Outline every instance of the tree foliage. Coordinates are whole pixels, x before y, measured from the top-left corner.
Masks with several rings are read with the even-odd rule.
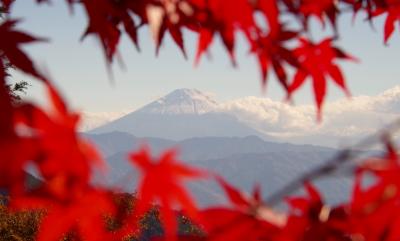
[[[156,202],[160,203],[159,216],[166,235],[160,235],[159,240],[248,241],[340,240],[395,241],[400,239],[400,166],[398,154],[388,135],[382,135],[387,154],[379,158],[368,158],[358,166],[354,173],[355,179],[353,193],[349,201],[336,206],[328,206],[312,183],[313,179],[330,172],[350,159],[346,151],[335,160],[303,179],[307,195],[300,197],[287,197],[288,213],[280,213],[272,209],[271,203],[264,201],[257,186],[252,195],[244,194],[218,176],[180,164],[173,151],[166,152],[159,158],[153,157],[147,148],[133,153],[127,158],[133,167],[138,167],[142,175],[140,184],[131,190],[138,189],[138,200],[129,213],[114,200],[113,190],[93,186],[90,181],[93,169],[104,169],[105,163],[93,145],[79,135],[76,130],[80,114],[70,110],[47,76],[35,66],[35,62],[26,53],[23,47],[29,44],[45,41],[17,29],[18,20],[6,19],[0,23],[0,112],[0,186],[8,191],[10,199],[3,211],[10,212],[29,210],[43,210],[35,237],[38,241],[57,240],[67,237],[74,240],[121,240],[144,232],[141,228],[142,216]],[[126,33],[139,49],[138,30],[143,25],[149,26],[158,50],[167,32],[185,55],[183,29],[189,29],[198,35],[197,63],[208,50],[215,37],[219,35],[231,61],[235,64],[236,34],[241,33],[246,39],[251,53],[259,62],[263,85],[272,70],[290,98],[306,80],[311,80],[318,114],[320,115],[326,93],[326,82],[331,79],[348,94],[344,76],[338,64],[341,60],[356,60],[337,46],[335,36],[317,41],[311,41],[308,26],[311,17],[316,17],[323,25],[330,24],[335,31],[337,20],[343,13],[343,8],[350,9],[354,15],[364,12],[370,21],[381,15],[385,15],[384,41],[388,42],[399,19],[400,1],[394,0],[151,0],[65,0],[71,8],[82,7],[87,15],[87,24],[83,37],[90,35],[96,36],[101,43],[105,57],[111,65],[116,53],[121,34]],[[30,102],[23,101],[18,105],[13,104],[6,78],[9,65],[41,81],[46,87],[51,110],[46,111]],[[216,180],[225,191],[231,205],[202,209],[197,207],[194,200],[183,187],[185,179],[201,177]],[[181,234],[177,232],[177,212],[188,216],[200,226],[201,232]],[[25,168],[29,165],[36,168],[44,181],[35,188],[27,188]],[[12,0],[1,0],[4,10],[12,11]],[[362,185],[365,175],[374,176],[373,182],[368,186]],[[29,223],[38,218],[29,216],[25,220]],[[296,24],[286,24],[283,20],[288,18]],[[262,17],[261,23],[256,19],[257,15]],[[7,220],[13,220],[14,216],[7,216]],[[48,0],[36,0],[38,4]]]
[[[9,200],[6,196],[0,196],[0,240],[21,241],[21,240],[30,241],[36,240],[36,237],[43,218],[46,215],[45,210],[10,210],[6,207]],[[141,216],[139,225],[140,229],[140,233],[131,234],[125,238],[128,239],[147,241],[155,237],[162,235],[164,231],[161,225],[159,211],[159,207],[153,206],[145,214]],[[112,197],[114,205],[118,208],[120,216],[127,215],[131,215],[134,210],[137,200],[134,195],[123,193],[113,193]],[[201,230],[190,221],[187,217],[178,214],[178,223],[179,225],[178,232],[184,235],[202,235]],[[118,230],[123,225],[120,218],[105,216],[104,217],[106,229],[112,232]],[[76,239],[77,235],[74,231],[67,233],[60,239],[63,241],[71,241]]]

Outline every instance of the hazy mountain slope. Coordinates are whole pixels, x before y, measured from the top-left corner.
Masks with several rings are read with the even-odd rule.
[[[267,197],[282,187],[295,178],[300,176],[311,169],[321,165],[333,155],[333,152],[325,151],[306,152],[296,151],[289,151],[285,152],[252,153],[236,155],[222,159],[210,160],[202,160],[193,162],[193,164],[220,174],[230,182],[241,189],[251,193],[255,184],[258,183],[262,186],[263,196]],[[317,184],[329,203],[337,203],[348,197],[350,193],[351,179],[334,176],[317,182]],[[206,186],[209,193],[222,193],[219,187],[212,183],[205,183],[202,187]],[[202,204],[210,204],[210,200],[201,197],[204,195],[199,189],[192,185]]]
[[[152,138],[146,139],[147,144],[152,147],[152,153],[156,154],[170,147],[177,147],[180,151],[179,159],[190,164],[221,174],[229,181],[246,191],[250,191],[253,185],[258,182],[262,185],[264,193],[267,196],[280,188],[289,181],[313,167],[321,164],[337,151],[329,148],[315,146],[268,142],[254,136],[240,138],[216,137],[194,138],[188,139],[178,142]],[[95,182],[105,185],[113,185],[124,191],[134,191],[136,186],[139,173],[127,160],[127,153],[140,147],[144,139],[135,137],[126,133],[115,132],[99,135],[85,135],[98,145],[103,152],[110,154],[106,159],[109,165],[109,172],[107,176],[97,175]],[[203,206],[224,201],[222,193],[218,186],[214,183],[209,181],[203,181],[189,185]],[[327,197],[330,202],[338,202],[348,196],[350,185],[350,179],[334,177],[320,183],[322,190],[326,190]]]
[[[231,156],[220,159],[198,160],[189,162],[192,165],[197,166],[220,174],[230,182],[246,191],[250,193],[255,183],[261,184],[264,196],[267,197],[293,179],[301,175],[308,170],[321,164],[334,154],[328,151],[315,152],[288,151],[287,152],[250,153]],[[111,166],[111,176],[102,180],[112,184],[124,190],[130,191],[134,191],[137,183],[139,173],[136,169],[129,165],[122,152],[106,159]],[[331,176],[331,177],[318,181],[317,184],[329,203],[337,203],[349,197],[351,188],[352,180],[348,177]],[[202,181],[188,184],[202,207],[203,206],[225,202],[224,195],[217,184],[212,181]]]
[[[79,130],[83,132],[85,131],[89,131],[93,129],[103,125],[119,118],[129,113],[130,113],[130,111],[124,110],[125,111],[111,112],[94,112],[82,111],[81,114],[81,120],[79,124]]]

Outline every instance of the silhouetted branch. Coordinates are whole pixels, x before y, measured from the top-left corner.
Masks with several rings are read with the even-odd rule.
[[[302,187],[305,182],[312,181],[321,177],[331,174],[344,164],[354,160],[361,154],[360,150],[370,147],[380,142],[382,138],[392,134],[400,129],[400,119],[397,119],[386,127],[380,130],[374,134],[364,139],[357,144],[352,147],[343,150],[339,152],[325,163],[305,173],[299,177],[294,179],[282,188],[277,191],[271,195],[266,199],[265,203],[271,206],[273,206],[280,202],[284,197],[292,193]]]

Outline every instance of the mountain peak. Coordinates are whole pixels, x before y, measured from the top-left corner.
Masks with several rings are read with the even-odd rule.
[[[167,96],[174,95],[183,95],[192,96],[200,94],[201,95],[206,95],[199,90],[195,89],[184,88],[180,88],[182,89],[176,89],[168,94],[167,95]]]
[[[156,114],[154,113],[163,114],[203,114],[209,112],[213,110],[217,107],[218,103],[208,94],[200,91],[196,89],[190,89],[184,88],[175,90],[163,97],[143,107],[143,108],[138,111],[141,112]]]

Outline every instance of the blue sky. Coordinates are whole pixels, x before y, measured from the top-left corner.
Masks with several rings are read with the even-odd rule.
[[[108,77],[105,61],[96,39],[90,37],[81,42],[79,40],[86,23],[85,16],[79,7],[72,16],[64,1],[53,1],[52,5],[36,5],[31,1],[16,1],[11,16],[25,19],[19,28],[33,33],[37,36],[50,38],[50,42],[32,45],[26,48],[41,69],[46,70],[67,99],[75,108],[88,111],[116,111],[124,109],[134,109],[177,88],[196,88],[200,90],[214,92],[219,100],[227,100],[250,95],[262,96],[259,70],[255,59],[247,54],[247,45],[240,37],[236,49],[239,65],[236,69],[232,67],[219,39],[215,40],[211,49],[212,59],[203,58],[200,65],[194,69],[193,61],[196,45],[196,38],[192,33],[185,32],[186,46],[190,59],[185,60],[177,47],[173,44],[167,35],[159,56],[155,58],[154,45],[147,28],[140,29],[140,43],[142,51],[138,53],[127,37],[123,36],[119,51],[126,67],[122,70],[116,62],[112,67],[113,81]],[[359,15],[356,22],[352,24],[351,15],[347,14],[339,20],[339,30],[341,37],[337,44],[361,60],[361,63],[342,63],[348,84],[353,95],[375,95],[398,84],[400,76],[399,62],[400,58],[400,46],[399,31],[395,32],[388,47],[383,44],[382,28],[383,18],[377,19],[374,31],[367,22],[363,22],[363,16]],[[284,94],[274,78],[269,78],[266,96],[276,100],[283,100]],[[309,83],[294,97],[297,104],[313,102],[312,95]],[[28,91],[28,97],[44,103],[43,92],[40,85],[33,81]],[[344,97],[343,93],[330,83],[329,88],[329,101]],[[311,28],[316,39],[321,35],[321,26],[314,22]],[[15,79],[31,79],[19,73],[13,73]]]

